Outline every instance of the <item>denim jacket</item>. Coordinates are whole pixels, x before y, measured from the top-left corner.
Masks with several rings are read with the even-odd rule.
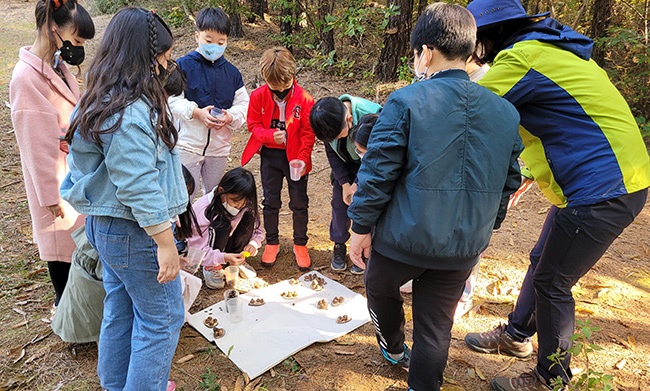
[[[125,108],[121,126],[113,133],[101,135],[102,145],[83,139],[77,131],[69,148],[68,163],[70,170],[60,188],[62,198],[69,202],[77,211],[88,215],[116,217],[135,221],[143,228],[162,224],[184,211],[188,201],[188,195],[183,178],[180,159],[176,149],[170,150],[156,135],[150,121],[150,106],[143,97]],[[106,124],[114,123],[118,117],[116,113]]]

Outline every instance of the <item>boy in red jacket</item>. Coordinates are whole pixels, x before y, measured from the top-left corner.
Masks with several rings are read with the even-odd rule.
[[[299,270],[308,270],[311,264],[307,248],[308,200],[307,190],[308,174],[311,169],[311,155],[315,138],[308,118],[315,100],[298,85],[294,78],[296,67],[294,56],[284,47],[275,47],[264,52],[260,61],[260,72],[266,83],[251,93],[247,119],[248,129],[252,134],[242,154],[242,165],[247,164],[255,154],[259,153],[261,158],[260,167],[263,192],[263,206],[264,226],[266,233],[266,245],[261,262],[263,266],[269,267],[274,265],[279,249],[278,215],[281,204],[281,192],[284,178],[287,178],[290,199],[289,206],[293,214],[293,222],[294,252]],[[290,162],[297,160],[303,162],[298,181],[290,179]]]

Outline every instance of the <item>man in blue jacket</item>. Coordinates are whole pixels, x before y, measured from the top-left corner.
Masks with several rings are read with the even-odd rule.
[[[365,277],[368,305],[382,354],[389,362],[409,370],[408,388],[419,391],[440,389],[446,364],[455,308],[471,270],[488,244],[494,227],[498,227],[505,215],[508,198],[520,185],[520,174],[517,158],[522,148],[518,133],[519,115],[510,103],[471,81],[465,71],[465,63],[473,51],[476,39],[475,23],[471,14],[460,6],[436,2],[429,6],[417,22],[411,34],[415,73],[421,81],[401,89],[390,95],[371,134],[358,176],[358,187],[348,211],[353,222],[350,255],[356,265],[363,268],[362,254],[369,259]],[[413,278],[413,352],[404,343],[404,315],[399,287]],[[370,231],[373,225],[376,229],[371,239]]]
[[[640,132],[629,107],[604,70],[590,58],[594,41],[551,18],[547,14],[527,15],[519,0],[474,0],[467,7],[477,20],[478,38],[484,49],[480,60],[491,63],[491,70],[478,82],[511,102],[521,115],[520,134],[525,148],[520,156],[551,206],[537,242],[530,254],[530,262],[515,308],[508,316],[508,324],[501,324],[490,331],[468,333],[465,343],[474,350],[485,353],[502,353],[524,358],[533,352],[531,337],[537,333],[538,344],[536,365],[532,370],[515,377],[495,377],[490,388],[496,391],[547,391],[555,378],[568,385],[572,377],[570,348],[575,327],[575,303],[571,289],[596,263],[613,242],[643,209],[650,184],[650,160]],[[561,361],[556,363],[548,356],[560,352]]]

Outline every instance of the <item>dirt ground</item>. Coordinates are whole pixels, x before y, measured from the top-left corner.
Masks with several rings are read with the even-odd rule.
[[[7,103],[0,108],[0,192],[0,386],[0,390],[100,390],[96,374],[97,348],[95,344],[73,345],[62,342],[42,319],[48,317],[53,295],[45,263],[39,260],[37,249],[32,243],[31,227],[17,149],[10,119],[10,110]],[[574,290],[578,320],[591,319],[592,324],[602,329],[591,340],[603,349],[590,355],[590,368],[614,376],[616,387],[621,390],[650,390],[650,337],[647,333],[650,315],[650,242],[647,234],[650,223],[650,208],[646,208]],[[474,309],[455,324],[446,373],[445,390],[487,390],[494,375],[516,375],[531,368],[535,360],[474,353],[463,344],[465,332],[487,330],[502,322],[513,306],[528,263],[528,254],[539,234],[548,204],[537,189],[532,189],[510,212],[502,228],[496,232],[482,262]],[[402,390],[407,388],[406,373],[387,364],[379,353],[372,326],[368,324],[333,342],[311,345],[262,375],[259,384],[261,390]],[[184,325],[170,375],[182,390],[232,390],[241,373],[227,357],[192,328]],[[314,269],[328,273],[332,244],[329,240],[330,198],[329,169],[322,143],[314,147],[314,169],[309,179],[310,212],[309,245]],[[0,24],[0,94],[3,102],[8,101],[8,84],[19,47],[33,43],[33,2],[4,0],[4,22]],[[230,40],[226,55],[241,71],[249,91],[255,86],[258,60],[261,52],[271,44],[269,33],[277,30],[273,25],[245,25],[246,39]],[[298,77],[300,84],[316,98],[347,93],[383,100],[394,85],[383,86],[376,97],[374,85],[353,79],[336,78],[302,69]],[[281,252],[276,266],[270,270],[260,268],[259,256],[250,262],[265,280],[271,283],[299,275],[291,250],[290,213],[286,207],[281,212]],[[203,288],[191,312],[198,311],[220,300],[223,292]],[[176,58],[194,48],[192,30],[177,31]],[[234,134],[231,167],[239,165],[239,156],[248,137],[246,129]],[[334,276],[343,284],[358,293],[364,293],[362,278],[346,272]],[[410,298],[405,297],[407,341],[411,342]],[[575,373],[585,372],[585,358],[577,357],[572,364]],[[103,31],[109,18],[102,15],[96,19],[99,33]],[[257,158],[246,167],[258,174],[259,162]],[[86,47],[91,54],[99,41],[98,37]],[[190,354],[195,358],[181,363],[177,361]]]

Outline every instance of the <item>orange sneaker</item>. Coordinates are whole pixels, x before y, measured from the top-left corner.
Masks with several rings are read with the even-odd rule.
[[[301,271],[309,271],[311,264],[310,257],[306,246],[294,245],[293,250],[296,258],[296,262],[298,266]]]
[[[279,252],[280,248],[279,244],[266,244],[264,252],[262,255],[261,262],[262,266],[267,267],[271,267],[275,264],[277,255]]]

